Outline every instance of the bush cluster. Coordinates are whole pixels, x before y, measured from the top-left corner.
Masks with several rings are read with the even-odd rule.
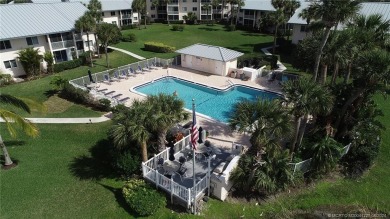
[[[270,65],[270,62],[265,60],[264,61],[264,56],[261,56],[257,54],[244,54],[244,55],[238,58],[237,65],[240,68],[246,67],[250,67],[252,66],[257,69],[265,65]]]
[[[140,155],[128,150],[127,151],[119,152],[114,156],[116,161],[114,166],[118,171],[121,175],[123,175],[127,177],[131,176],[133,174],[137,174],[140,172],[139,169],[139,164],[141,163],[140,159]]]
[[[226,28],[230,31],[236,31],[236,25],[232,24],[234,25],[230,25]]]
[[[127,33],[129,34],[122,35],[121,40],[121,41],[126,42],[135,42],[137,41],[136,37],[134,33]]]
[[[123,186],[122,193],[126,201],[129,205],[135,212],[141,216],[147,216],[152,215],[162,208],[166,206],[166,199],[164,196],[149,185],[145,183],[145,181],[137,179],[131,179]]]
[[[11,75],[9,74],[7,74],[0,72],[0,86],[7,85],[14,83],[14,82]]]
[[[145,42],[144,45],[145,50],[154,52],[163,53],[167,53],[174,52],[176,48],[174,47],[169,46],[162,43],[156,42]]]
[[[103,111],[105,112],[110,111],[111,107],[110,105],[110,101],[106,99],[102,99],[98,101],[95,100],[91,98],[88,91],[85,91],[79,88],[76,88],[72,85],[68,83],[62,83],[62,88],[59,93],[59,97],[60,97],[75,103],[84,105],[90,107],[91,107],[96,110]],[[57,78],[53,81],[51,83],[58,86],[56,82],[60,83],[61,79]]]
[[[184,25],[173,25],[172,30],[175,31],[183,31],[184,29]]]
[[[73,60],[64,62],[59,62],[61,63],[54,64],[54,72],[57,73],[70,69],[73,69],[83,65],[83,60],[81,59],[77,59]]]
[[[121,30],[125,30],[132,29],[136,28],[136,24],[129,24],[131,25],[121,26]]]

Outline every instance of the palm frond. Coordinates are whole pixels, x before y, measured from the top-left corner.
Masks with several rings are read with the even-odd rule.
[[[28,120],[14,113],[7,110],[1,109],[0,110],[0,117],[4,120],[8,130],[10,132],[11,136],[15,137],[16,135],[16,131],[14,127],[12,126],[18,126],[28,135],[34,137],[38,135],[38,128],[32,123]]]

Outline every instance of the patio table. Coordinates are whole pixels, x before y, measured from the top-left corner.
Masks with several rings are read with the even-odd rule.
[[[168,160],[164,162],[163,167],[163,168],[167,174],[171,175],[175,172],[179,170],[180,166],[180,163],[176,161],[172,161]]]

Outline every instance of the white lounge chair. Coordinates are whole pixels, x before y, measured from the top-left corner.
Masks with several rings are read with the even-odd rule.
[[[101,81],[110,85],[111,83],[111,79],[109,75],[108,74],[104,74],[103,77],[103,81]]]
[[[128,71],[128,75],[131,75],[135,77],[137,73],[132,69],[134,68],[129,67]]]
[[[121,72],[119,76],[121,78],[128,79],[128,76],[125,69],[121,70]]]
[[[120,79],[119,72],[117,71],[115,71],[113,75],[113,77],[111,77],[111,80],[114,81],[120,81]]]
[[[144,71],[140,65],[138,65],[136,73],[137,72],[142,73],[143,75],[143,71]]]

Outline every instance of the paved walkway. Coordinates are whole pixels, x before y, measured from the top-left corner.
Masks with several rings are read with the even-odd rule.
[[[108,116],[104,115],[100,117],[72,118],[25,118],[27,119],[33,123],[40,124],[40,123],[55,124],[76,124],[95,123],[99,123],[104,122],[110,120],[110,119]],[[5,122],[1,119],[0,117],[0,122]]]
[[[129,52],[129,51],[114,47],[110,46],[108,46],[108,48],[122,52],[131,56],[140,60],[147,59],[143,57],[133,53]]]

